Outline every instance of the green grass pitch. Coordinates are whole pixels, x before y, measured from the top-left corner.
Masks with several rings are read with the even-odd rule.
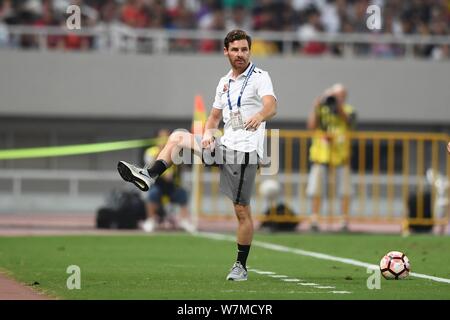
[[[60,299],[224,299],[242,300],[247,299],[286,299],[291,300],[314,299],[450,299],[450,284],[410,276],[406,279],[397,281],[381,279],[381,289],[368,290],[366,282],[369,275],[366,268],[285,252],[271,250],[257,246],[252,246],[248,264],[251,269],[273,272],[277,275],[284,275],[291,279],[300,279],[300,282],[287,282],[269,275],[250,271],[248,282],[227,282],[225,278],[236,256],[236,245],[231,241],[218,240],[178,233],[148,235],[0,237],[0,268],[22,283],[29,285],[35,283],[34,288]],[[387,251],[398,250],[405,252],[411,260],[413,272],[450,279],[450,237],[426,235],[415,235],[405,238],[392,235],[334,234],[256,234],[255,240],[357,260],[377,265]],[[65,284],[70,275],[66,271],[69,265],[78,265],[81,270],[81,290],[69,290]]]

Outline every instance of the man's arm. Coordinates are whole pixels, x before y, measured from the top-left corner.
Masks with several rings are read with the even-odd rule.
[[[205,126],[205,130],[201,143],[203,148],[208,148],[206,147],[212,146],[212,144],[214,140],[214,133],[216,129],[218,129],[219,124],[222,118],[222,110],[217,108],[213,107],[206,122]]]
[[[313,130],[317,128],[318,126],[318,109],[320,106],[321,97],[319,97],[315,99],[313,107],[309,115],[307,122],[307,128],[311,130]]]
[[[351,126],[352,124],[352,118],[346,113],[344,109],[344,105],[342,104],[338,106],[337,110],[339,117],[340,117],[345,121],[348,126]]]
[[[266,121],[272,118],[276,114],[277,110],[277,102],[274,96],[270,95],[267,95],[262,97],[262,99],[263,109],[247,120],[244,125],[246,130],[255,130],[260,126],[261,122]]]

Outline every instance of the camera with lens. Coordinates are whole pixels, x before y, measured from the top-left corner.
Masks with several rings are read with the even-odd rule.
[[[338,102],[337,98],[333,95],[328,95],[330,96],[327,96],[321,100],[321,105],[322,107],[326,107],[329,109],[330,113],[337,114],[338,112]]]

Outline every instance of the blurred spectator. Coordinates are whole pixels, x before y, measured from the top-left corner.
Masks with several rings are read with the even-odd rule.
[[[148,192],[148,198],[146,206],[147,218],[142,226],[143,230],[147,232],[152,232],[159,224],[163,224],[167,220],[174,227],[179,226],[187,231],[193,231],[194,227],[190,221],[189,211],[187,206],[188,202],[188,195],[186,190],[182,188],[180,183],[181,177],[179,166],[173,166],[168,169],[157,179],[155,183]],[[151,165],[156,161],[156,157],[164,146],[170,134],[168,130],[163,129],[158,132],[158,137],[160,140],[157,145],[147,149],[144,154],[144,163]],[[168,203],[180,206],[180,218],[175,220],[171,215],[171,212],[166,212]]]
[[[253,29],[256,31],[276,31],[275,22],[275,13],[271,5],[271,1],[263,0],[254,7],[253,12]]]
[[[55,27],[60,25],[60,20],[56,18],[53,10],[52,9],[49,1],[45,1],[42,10],[42,15],[37,18],[33,25],[37,27]],[[47,48],[52,49],[59,49],[63,48],[64,41],[64,37],[59,35],[49,35],[46,40],[47,42]],[[37,38],[35,42],[39,41]]]
[[[337,4],[333,1],[327,1],[323,6],[321,9],[321,23],[324,27],[325,32],[331,33],[335,33],[339,31],[341,22],[339,15]]]
[[[186,2],[183,0],[179,0],[177,6],[174,7],[168,10],[168,16],[170,21],[169,25],[171,29],[193,29],[196,27],[196,23],[194,13],[186,6]],[[172,41],[171,47],[175,50],[181,52],[195,52],[195,42],[191,39],[179,39],[179,38]]]
[[[100,28],[107,28],[119,25],[118,16],[119,18],[119,7],[115,0],[106,0],[103,5],[99,9],[99,23],[96,25]],[[104,50],[111,46],[114,39],[110,39],[110,37],[105,36],[101,36],[94,39],[93,48],[100,50]]]
[[[319,55],[324,53],[327,48],[325,44],[315,41],[310,41],[310,39],[322,33],[323,31],[323,27],[320,21],[320,11],[314,6],[310,6],[305,10],[304,15],[307,22],[299,28],[297,32],[299,39],[303,44],[301,51],[303,54],[310,55]]]
[[[283,23],[281,32],[282,31],[295,32],[296,30],[296,26],[298,20],[299,22],[298,13],[294,10],[293,10],[291,5],[289,4],[285,4],[282,9],[281,16],[282,23]]]
[[[209,13],[203,17],[202,22],[199,26],[201,29],[213,31],[221,31],[225,30],[225,18],[223,9],[221,5],[217,4],[213,7],[209,9],[211,9]],[[220,51],[223,47],[223,43],[222,40],[208,39],[202,39],[199,43],[199,51],[202,53],[211,53]]]
[[[183,0],[183,2],[182,6],[186,7],[190,12],[196,12],[200,9],[202,1],[198,0]],[[160,2],[167,8],[165,9],[171,10],[175,8],[180,5],[180,0],[160,0]]]
[[[367,13],[366,15],[366,10],[369,4],[367,0],[359,0],[361,1],[356,1],[353,7],[350,11],[349,18],[351,19],[353,26],[353,31],[356,33],[365,33],[369,32],[366,23]],[[369,44],[365,43],[356,43],[353,47],[354,54],[362,56],[366,56],[370,54],[371,48]]]
[[[280,20],[282,16],[282,8],[279,3],[272,3],[272,1],[267,1],[263,0],[254,7],[253,13],[253,29],[256,31],[278,31],[282,29],[282,24]],[[252,54],[256,56],[261,55],[265,55],[272,54],[278,52],[282,45],[282,42],[275,42],[267,40],[255,39],[256,41],[252,45]]]
[[[75,50],[84,51],[89,49],[93,46],[94,40],[91,36],[84,36],[80,35],[75,32],[71,32],[64,36],[62,41],[64,50],[74,51]],[[71,0],[70,4],[79,6],[81,10],[81,25],[84,27],[92,27],[96,25],[98,21],[99,17],[98,11],[94,8],[89,5],[86,1],[82,0]],[[65,19],[59,23],[65,28]]]
[[[169,20],[168,13],[166,8],[164,4],[164,0],[155,0],[152,5],[150,10],[151,16],[151,27],[159,29],[163,29],[163,28],[167,27]]]
[[[194,14],[187,6],[185,0],[179,0],[178,5],[168,10],[168,14],[170,18],[171,22],[170,27],[176,29],[192,29],[196,28],[196,23]]]
[[[1,47],[5,47],[8,45],[9,41],[9,33],[5,21],[11,14],[12,16],[12,9],[13,11],[11,0],[4,0],[2,4],[2,2],[0,2],[0,49]]]
[[[381,42],[371,45],[371,54],[376,57],[387,58],[393,58],[399,56],[402,52],[401,48],[396,44]],[[394,19],[392,15],[386,14],[383,19],[383,23],[384,25],[382,34],[393,34],[394,24]]]
[[[307,188],[307,195],[312,199],[311,229],[318,232],[318,222],[323,200],[327,198],[327,194],[333,197],[337,194],[341,203],[341,229],[346,230],[348,226],[348,219],[352,189],[351,184],[349,159],[350,141],[347,136],[348,132],[354,128],[356,120],[356,114],[353,107],[347,103],[347,89],[341,84],[335,84],[316,99],[308,119],[307,126],[309,130],[313,130],[314,134],[309,152],[309,156],[311,163],[311,167],[308,179]]]
[[[84,51],[90,48],[90,44],[89,37],[83,36],[81,36],[75,33],[69,33],[63,38],[62,45],[63,49],[70,51]]]
[[[219,10],[222,8],[220,3],[218,1],[212,0],[204,0],[206,1],[202,1],[202,5],[196,15],[197,23],[197,27],[200,29],[208,30],[212,22],[214,13],[215,10]]]
[[[252,30],[252,25],[251,18],[249,12],[245,7],[241,5],[237,5],[232,8],[227,10],[225,22],[225,29],[228,30],[240,29],[249,32]]]
[[[120,17],[122,22],[127,25],[134,28],[147,28],[150,24],[150,18],[148,9],[147,1],[143,0],[127,0],[125,4],[122,6],[121,11]]]
[[[12,0],[2,0],[4,1],[0,1],[0,20],[3,20],[8,17],[13,15],[13,11],[14,9],[12,4]]]
[[[270,41],[266,41],[261,39],[255,38],[252,42],[252,55],[256,57],[260,57],[261,56],[263,57],[273,55],[279,52],[277,45],[274,42]]]
[[[5,47],[7,47],[9,42],[9,33],[6,24],[4,24],[0,19],[0,48]]]
[[[292,5],[293,9],[299,11],[303,11],[307,9],[308,7],[315,6],[321,7],[325,2],[325,0],[292,0]]]
[[[369,31],[366,24],[367,15],[366,11],[368,6],[369,6],[369,1],[365,0],[359,0],[354,2],[354,4],[350,11],[350,17],[353,21],[354,27],[355,32],[360,33],[365,33]]]
[[[424,57],[429,56],[433,46],[428,44],[425,44],[421,45],[417,45],[414,47],[414,51],[416,55],[420,57]],[[428,27],[426,23],[422,22],[420,22],[416,28],[419,35],[426,37],[431,35]]]
[[[436,14],[436,15],[431,22],[430,26],[431,34],[435,36],[442,36],[448,34],[448,23],[445,22],[444,18],[441,17]],[[448,45],[436,45],[431,48],[430,57],[434,60],[441,60],[445,58],[449,58],[449,49]]]
[[[232,8],[241,7],[249,9],[252,7],[257,0],[222,0],[222,3],[225,8]]]

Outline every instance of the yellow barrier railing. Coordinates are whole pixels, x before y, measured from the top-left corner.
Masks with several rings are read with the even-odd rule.
[[[351,169],[351,183],[353,194],[349,212],[345,217],[340,210],[336,208],[339,196],[333,187],[329,188],[328,194],[324,197],[321,211],[318,218],[319,223],[332,223],[345,219],[349,222],[374,223],[400,223],[405,230],[414,225],[426,226],[435,225],[445,226],[449,219],[449,207],[437,209],[437,196],[450,198],[450,191],[438,191],[433,181],[426,180],[428,170],[441,173],[441,179],[447,179],[450,174],[450,157],[447,153],[446,146],[450,139],[448,134],[404,132],[352,132],[348,134],[350,153],[346,163]],[[280,145],[279,172],[274,176],[257,176],[254,195],[252,199],[252,213],[261,221],[272,221],[279,222],[294,221],[298,222],[311,220],[311,200],[306,194],[306,189],[310,165],[309,156],[309,147],[314,133],[309,131],[280,130]],[[199,219],[212,220],[234,219],[232,203],[221,194],[218,187],[219,173],[218,168],[202,168],[200,180],[202,184]],[[259,189],[260,183],[267,179],[274,179],[280,182],[282,192],[281,201],[296,212],[295,216],[279,215],[273,209],[269,211],[269,203],[260,196]],[[331,166],[327,181],[330,187],[336,185],[336,170]]]

